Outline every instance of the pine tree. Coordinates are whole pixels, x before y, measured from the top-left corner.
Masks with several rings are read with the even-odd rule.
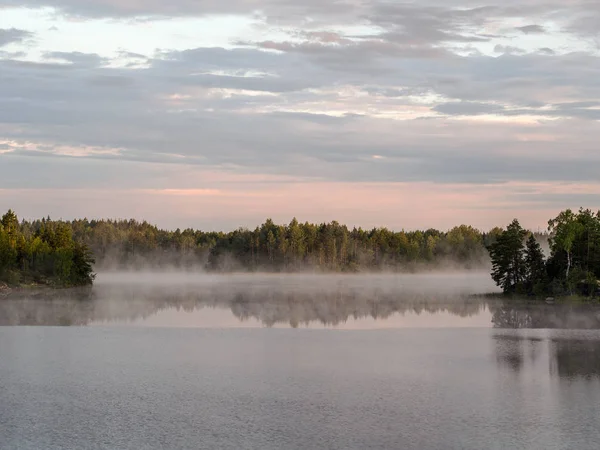
[[[502,288],[505,293],[513,292],[520,287],[525,279],[526,269],[524,258],[524,246],[523,242],[527,233],[520,225],[516,218],[497,238],[497,240],[488,248],[492,262],[492,271],[491,275],[494,281]]]
[[[532,233],[526,243],[525,257],[526,284],[528,293],[541,294],[544,290],[547,284],[547,272],[543,252],[540,245]]]

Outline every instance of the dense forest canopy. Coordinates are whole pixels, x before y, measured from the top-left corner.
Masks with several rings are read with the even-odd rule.
[[[91,220],[55,221],[48,219],[20,222],[11,210],[3,216],[0,227],[0,280],[10,284],[37,283],[64,286],[91,284],[93,278],[92,263],[97,270],[133,268],[184,268],[214,271],[315,271],[340,272],[417,270],[421,268],[440,268],[474,269],[492,266],[492,277],[505,292],[538,295],[558,295],[572,293],[594,294],[597,290],[597,280],[600,276],[600,214],[581,209],[577,214],[567,209],[551,220],[545,233],[533,233],[523,229],[516,219],[504,229],[498,227],[484,233],[468,225],[460,225],[446,231],[432,229],[412,231],[393,231],[386,228],[350,228],[337,222],[315,224],[293,220],[288,224],[277,224],[269,219],[253,230],[242,228],[229,232],[207,232],[191,229],[167,231],[145,222],[133,220]]]
[[[26,222],[19,223],[17,215],[10,209],[2,218],[0,222],[0,281],[13,285],[26,284],[40,284],[64,287],[87,285],[92,284],[94,276],[92,267],[94,260],[87,246],[73,238],[71,226],[67,223],[44,220],[36,222],[34,226]]]
[[[275,224],[270,218],[253,230],[241,228],[230,232],[205,232],[191,229],[167,231],[150,224],[133,220],[95,220],[53,221],[46,219],[17,223],[19,233],[27,239],[40,235],[43,230],[51,226],[70,234],[78,244],[90,249],[94,256],[97,270],[132,268],[162,268],[166,267],[204,269],[212,271],[314,271],[343,272],[417,269],[423,266],[438,268],[452,267],[469,269],[487,267],[489,263],[486,246],[493,242],[500,229],[484,233],[464,224],[444,232],[432,229],[421,231],[392,231],[385,228],[364,229],[347,227],[336,222],[317,224],[301,223],[294,219],[287,225]]]

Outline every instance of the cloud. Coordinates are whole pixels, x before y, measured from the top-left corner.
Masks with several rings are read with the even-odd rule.
[[[141,2],[134,0],[94,0],[83,2],[76,0],[0,0],[0,7],[23,7],[32,8],[51,7],[62,13],[74,16],[99,18],[134,17],[171,17],[198,16],[212,14],[251,14],[262,11],[275,11],[286,16],[299,16],[310,13],[342,14],[358,3],[352,0],[340,1],[327,4],[317,0],[307,0],[300,6],[296,3],[289,0],[231,0],[227,1],[209,0],[198,1],[194,0],[177,0],[170,2],[155,0]]]
[[[469,115],[492,114],[500,114],[503,112],[504,108],[498,105],[475,102],[451,102],[438,105],[434,107],[434,110],[444,114],[453,115]]]
[[[553,50],[547,47],[542,48],[538,49],[538,53],[546,55],[555,55],[556,52]]]
[[[45,59],[50,60],[57,60],[67,62],[76,65],[91,67],[95,67],[100,66],[109,61],[105,58],[101,57],[97,54],[78,52],[61,52],[55,51],[53,52],[48,52],[43,55]]]
[[[22,43],[28,39],[33,38],[33,33],[20,29],[12,28],[10,29],[0,29],[0,47],[15,43]]]
[[[405,186],[435,185],[436,196],[447,186],[461,185],[474,191],[512,184],[598,184],[600,99],[600,58],[584,37],[585,29],[573,29],[586,4],[577,0],[568,3],[538,0],[495,2],[482,8],[473,0],[443,2],[431,0],[406,4],[349,0],[342,2],[241,1],[197,2],[176,0],[172,2],[25,0],[25,6],[45,5],[79,17],[139,18],[206,15],[218,25],[216,14],[245,14],[254,16],[250,32],[231,40],[229,48],[202,46],[192,39],[189,49],[162,49],[143,54],[119,41],[111,53],[98,48],[76,51],[40,46],[26,55],[0,54],[0,189],[21,190],[29,188],[63,190],[90,189],[143,190],[146,199],[152,190],[224,190],[236,183],[235,195],[255,190],[270,202],[279,198],[256,180],[283,177],[298,185],[289,191],[308,215],[311,198],[301,195],[302,188],[316,196],[317,181],[322,189],[384,183],[390,199],[395,188],[406,195]],[[493,203],[499,208],[522,201],[512,197]],[[209,178],[215,173],[230,175],[227,182]],[[551,48],[538,48],[541,31]],[[543,208],[557,208],[558,202],[549,204],[545,196]],[[381,208],[398,206],[382,201]],[[241,209],[239,200],[229,205]],[[109,28],[113,21],[101,21]]]
[[[521,48],[515,47],[516,46],[501,45],[497,45],[493,48],[496,53],[511,54],[523,54],[527,53],[526,51]]]
[[[0,135],[17,142],[36,142],[48,149],[76,146],[121,149],[118,155],[89,154],[90,158],[179,165],[228,166],[241,173],[283,173],[302,177],[314,173],[322,179],[369,181],[379,180],[394,181],[417,180],[481,183],[527,178],[565,180],[595,177],[590,168],[596,159],[594,144],[580,141],[581,161],[565,166],[559,149],[582,135],[596,136],[593,120],[599,119],[597,105],[585,99],[600,97],[595,81],[600,65],[596,59],[581,55],[554,57],[552,62],[534,55],[521,56],[427,59],[405,61],[387,56],[380,59],[384,71],[365,73],[350,64],[333,67],[294,52],[278,54],[252,49],[197,49],[163,54],[143,70],[101,66],[99,56],[57,53],[50,55],[73,64],[33,63],[0,60],[0,99],[7,107],[0,110]],[[451,118],[490,116],[505,122],[479,122],[447,121]],[[571,85],[571,101],[553,101],[551,92],[563,90]],[[521,136],[533,128],[550,138],[524,140]],[[571,68],[584,62],[588,72],[574,75]],[[373,153],[385,157],[385,165],[373,160]],[[38,156],[18,150],[22,156],[34,161]],[[240,76],[206,74],[219,71],[244,75]],[[529,162],[522,160],[523,150],[533,154]],[[506,149],[520,150],[513,156],[506,154]],[[546,160],[538,163],[539,154]]]
[[[545,33],[546,31],[544,27],[540,25],[532,24],[533,25],[529,25],[518,27],[515,28],[525,34],[536,34]]]

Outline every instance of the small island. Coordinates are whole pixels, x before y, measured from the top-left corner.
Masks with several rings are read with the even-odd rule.
[[[538,298],[544,297],[547,302],[553,302],[556,297],[569,300],[589,300],[600,297],[600,212],[594,213],[590,210],[582,208],[576,213],[569,209],[560,213],[557,217],[548,221],[550,256],[546,259],[540,245],[533,234],[523,229],[516,218],[505,230],[498,232],[495,241],[488,246],[492,264],[492,277],[505,294],[517,298],[525,295]]]

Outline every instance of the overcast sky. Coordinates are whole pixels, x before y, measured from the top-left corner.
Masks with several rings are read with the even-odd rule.
[[[423,0],[411,2],[359,0],[0,0],[0,209],[14,208],[22,217],[135,217],[169,228],[229,229],[260,224],[268,216],[279,222],[337,220],[350,225],[445,229],[466,222],[484,230],[519,217],[524,225],[537,229],[564,207],[600,208],[600,2],[594,0]]]

